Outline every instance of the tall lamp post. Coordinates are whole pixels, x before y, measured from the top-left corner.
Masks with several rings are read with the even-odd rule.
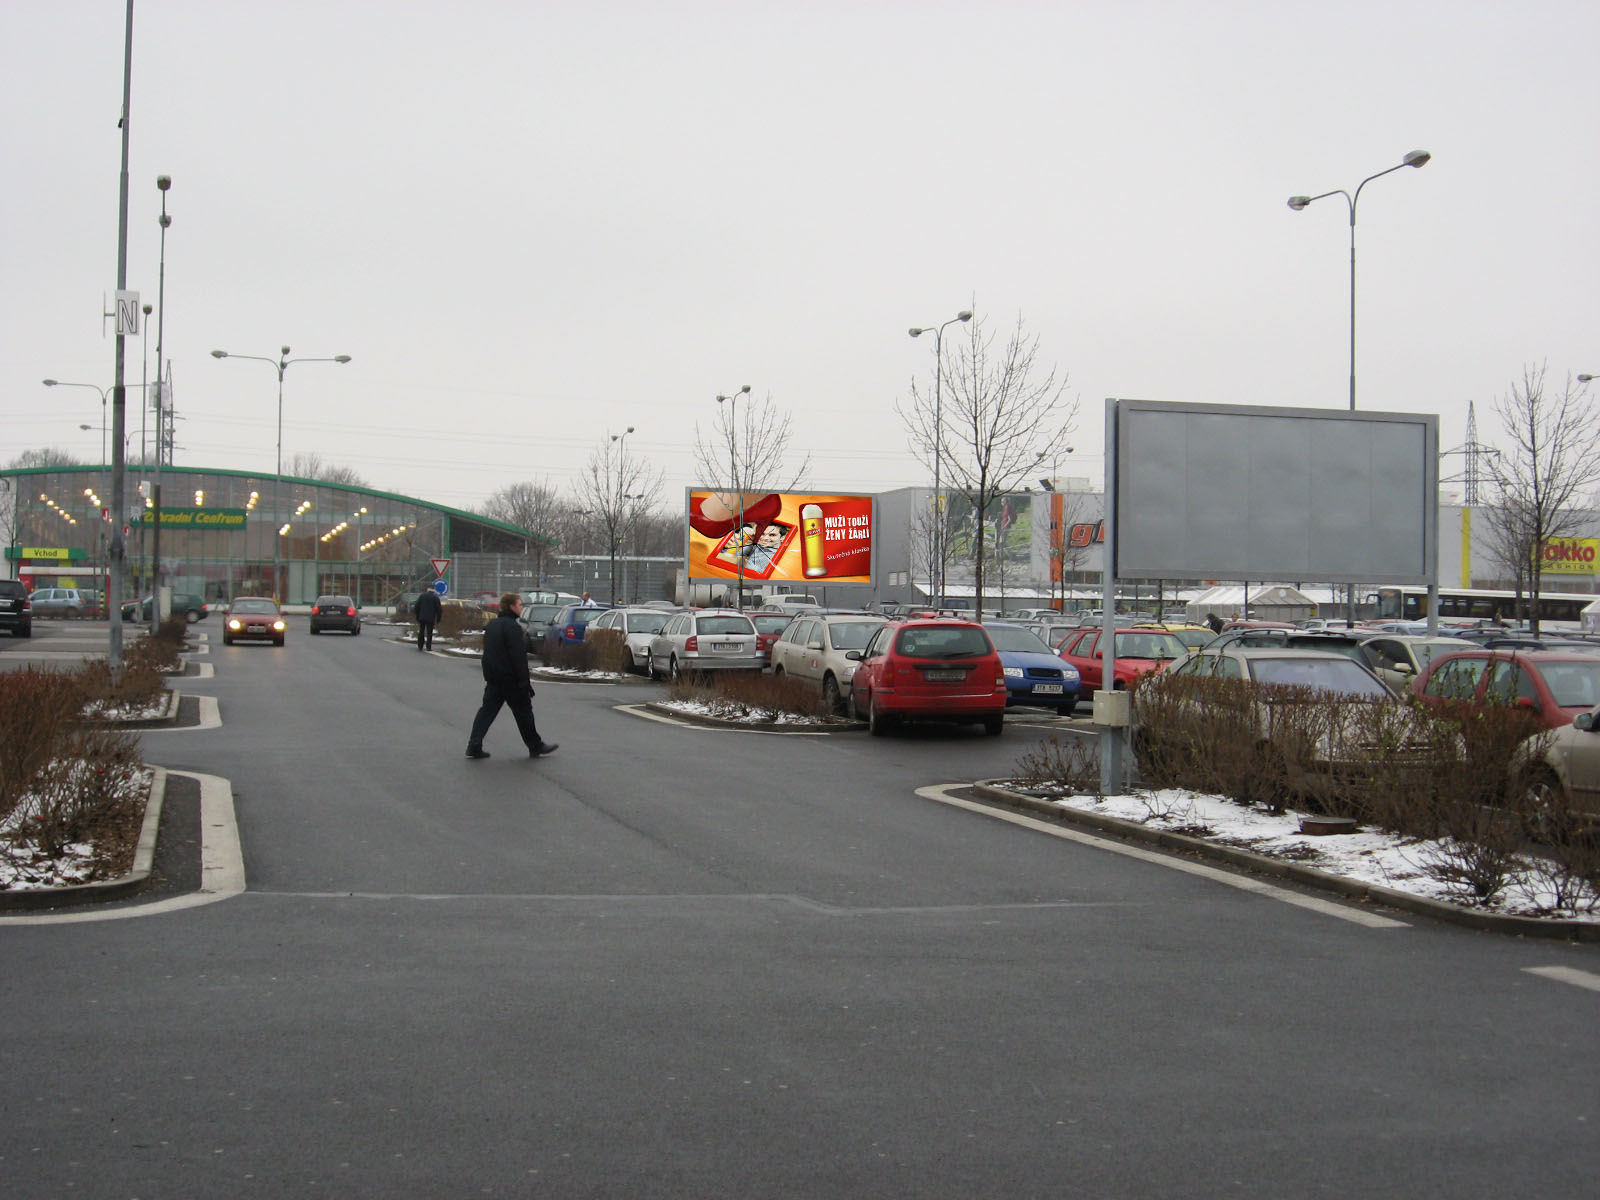
[[[936,387],[934,469],[934,501],[936,513],[935,538],[935,552],[937,572],[935,608],[942,608],[944,601],[945,573],[945,530],[947,517],[942,490],[942,332],[951,323],[971,321],[973,314],[970,310],[962,310],[953,318],[935,327],[912,327],[907,332],[914,339],[932,328],[936,335]]]
[[[1415,150],[1406,154],[1400,163],[1367,177],[1356,188],[1353,193],[1337,189],[1314,196],[1297,195],[1289,198],[1286,204],[1297,213],[1316,201],[1334,195],[1340,195],[1347,200],[1350,236],[1349,303],[1349,409],[1353,412],[1356,408],[1356,227],[1357,207],[1362,189],[1370,182],[1406,167],[1421,168],[1431,159],[1430,151]],[[1355,584],[1350,583],[1347,599],[1347,619],[1352,627],[1355,620]]]
[[[274,516],[277,523],[273,535],[274,558],[273,589],[275,597],[284,595],[279,591],[281,567],[281,541],[286,523],[283,518],[282,505],[282,447],[283,381],[287,366],[302,362],[330,362],[345,364],[351,361],[351,356],[341,354],[330,358],[320,357],[289,358],[290,347],[282,346],[279,358],[236,354],[221,350],[212,350],[211,356],[218,359],[232,358],[266,362],[276,371],[278,381],[276,474],[274,504]]]
[[[734,533],[739,537],[743,537],[744,515],[744,490],[739,478],[738,459],[737,400],[740,395],[748,395],[751,391],[751,385],[745,384],[735,392],[716,395],[717,404],[729,403],[730,467],[732,474],[731,483],[736,499],[738,518]],[[736,608],[743,610],[743,591],[744,565],[737,552],[744,547],[736,546],[735,562],[736,584]]]
[[[616,565],[618,545],[617,526],[621,519],[623,501],[625,461],[625,438],[636,430],[634,426],[628,426],[622,434],[610,435],[610,441],[617,445],[617,463],[616,488],[611,526],[608,532],[609,550],[610,602],[613,606],[617,603],[617,578]]]

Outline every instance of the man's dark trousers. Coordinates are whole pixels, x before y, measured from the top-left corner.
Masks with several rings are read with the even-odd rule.
[[[503,706],[510,708],[523,741],[530,751],[539,746],[542,740],[537,730],[532,707],[532,690],[509,688],[489,682],[485,687],[482,704],[474,719],[468,742],[469,750],[481,749],[484,737]]]
[[[419,650],[426,650],[431,649],[435,622],[419,621],[419,629],[418,636]]]

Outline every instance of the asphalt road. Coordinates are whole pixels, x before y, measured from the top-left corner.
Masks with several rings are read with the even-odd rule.
[[[1305,907],[1299,893],[1242,890],[1167,862],[1134,860],[919,793],[918,788],[1007,774],[1047,726],[1010,720],[1004,737],[935,729],[886,739],[723,732],[653,721],[623,707],[663,694],[658,686],[539,685],[535,712],[556,756],[528,761],[506,713],[488,736],[489,761],[462,757],[481,685],[475,665],[392,643],[388,627],[311,639],[297,617],[286,648],[221,645],[216,620],[203,623],[216,676],[177,686],[219,700],[220,728],[145,734],[147,760],[232,781],[247,891],[208,906],[115,921],[1,926],[0,1186],[8,1197],[293,1197],[1589,1196],[1600,1164],[1600,990],[1596,948],[1526,942],[1334,902]],[[0,670],[49,654],[103,650],[104,626],[39,625],[33,642],[0,642]]]

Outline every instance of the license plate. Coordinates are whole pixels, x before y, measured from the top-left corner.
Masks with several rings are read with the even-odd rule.
[[[958,670],[928,670],[923,674],[926,680],[932,682],[956,682],[963,681],[966,677],[966,671]]]
[[[714,651],[721,652],[734,653],[739,651],[742,647],[737,643],[713,643],[712,647]]]
[[[1039,694],[1061,694],[1064,687],[1060,684],[1036,684],[1033,688],[1034,693]]]

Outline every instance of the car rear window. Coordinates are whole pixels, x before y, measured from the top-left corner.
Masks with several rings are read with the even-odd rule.
[[[626,620],[627,633],[647,633],[652,634],[659,633],[669,618],[671,614],[641,614],[636,613],[627,615]]]
[[[764,633],[782,633],[794,618],[788,614],[756,614],[752,618],[758,631]]]
[[[698,634],[755,634],[755,628],[747,617],[731,615],[724,616],[712,616],[697,618],[696,629]]]
[[[982,656],[992,652],[990,640],[981,629],[969,627],[918,627],[900,631],[895,651],[908,657],[929,658],[960,658]]]

